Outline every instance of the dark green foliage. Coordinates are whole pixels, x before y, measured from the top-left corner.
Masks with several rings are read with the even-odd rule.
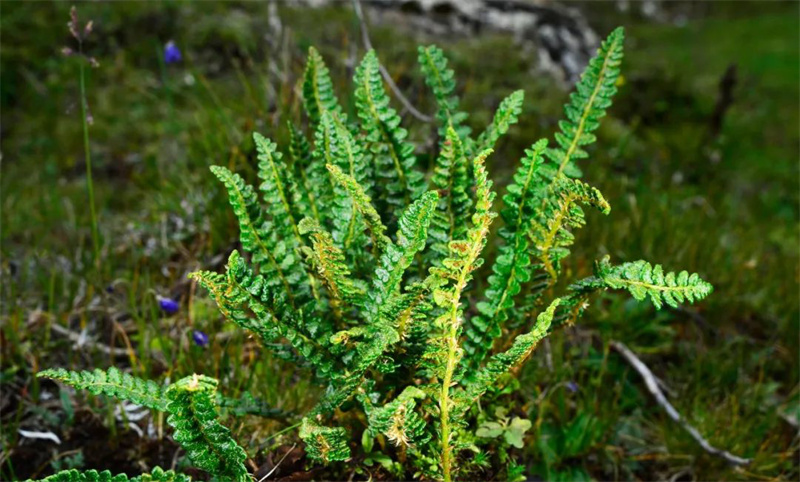
[[[429,265],[435,265],[448,254],[447,244],[450,240],[463,237],[467,229],[469,213],[472,202],[469,195],[470,187],[468,172],[468,162],[462,142],[453,128],[449,126],[446,131],[446,136],[437,160],[431,182],[440,194],[439,206],[431,226],[430,241],[431,248],[428,257]]]
[[[703,299],[712,289],[696,275],[668,273],[643,261],[613,267],[604,260],[597,265],[594,276],[572,284],[563,296],[557,296],[562,261],[570,252],[575,230],[585,225],[584,204],[608,214],[611,208],[598,189],[582,181],[575,161],[589,156],[586,150],[616,90],[622,52],[623,30],[615,30],[601,46],[570,98],[553,144],[542,138],[526,150],[499,207],[485,163],[500,138],[517,121],[525,94],[517,90],[501,102],[490,125],[474,139],[459,108],[454,75],[442,51],[434,46],[419,48],[419,65],[436,101],[440,146],[430,178],[432,191],[426,191],[424,173],[418,171],[415,150],[384,88],[376,53],[369,51],[355,71],[355,105],[359,123],[350,125],[335,95],[328,70],[317,50],[310,49],[303,82],[303,103],[309,121],[307,133],[289,124],[289,163],[273,141],[254,133],[262,200],[240,176],[216,165],[211,171],[222,181],[239,224],[243,254],[232,251],[224,274],[201,271],[190,275],[210,293],[225,319],[255,334],[264,347],[275,349],[278,356],[312,370],[314,381],[324,386],[324,394],[302,420],[299,434],[310,460],[326,463],[365,459],[351,452],[354,432],[379,440],[387,458],[396,454],[404,475],[449,480],[493,461],[469,428],[477,423],[471,408],[505,379],[529,358],[539,342],[558,326],[576,321],[586,308],[589,295],[608,288],[629,290],[637,301],[649,297],[656,307]],[[52,372],[73,385],[100,393],[144,400],[143,405],[170,412],[168,420],[193,463],[223,480],[246,480],[245,453],[217,419],[217,404],[233,413],[271,414],[250,396],[238,402],[216,396],[217,381],[196,374],[164,389],[114,374],[114,385],[80,375]],[[484,251],[493,233],[496,210],[502,217],[497,249]],[[523,472],[504,451],[505,476],[520,476]],[[512,445],[522,446],[524,430],[516,430]],[[472,458],[461,457],[464,450],[473,450]]]
[[[230,435],[230,431],[219,423],[217,411],[217,380],[197,374],[182,379],[164,388],[154,382],[137,379],[112,367],[106,372],[99,370],[92,372],[71,372],[61,369],[48,370],[38,373],[39,377],[53,378],[79,389],[85,389],[94,394],[102,393],[168,413],[167,421],[174,430],[173,437],[184,449],[193,464],[219,478],[239,482],[249,481],[250,477],[244,466],[246,454]],[[123,474],[112,477],[110,472],[89,471],[82,473],[73,470],[60,473],[44,480],[63,481],[125,481],[130,480]],[[152,481],[174,482],[190,481],[188,477],[156,469],[152,473],[131,479],[135,481]],[[228,405],[236,406],[237,402],[229,400]]]
[[[394,109],[389,106],[390,100],[384,89],[377,57],[374,51],[369,50],[356,70],[355,79],[355,97],[362,129],[365,133],[367,145],[373,157],[376,175],[379,180],[379,200],[389,206],[402,208],[421,195],[425,188],[423,174],[416,169],[416,158],[414,154],[414,146],[406,140],[408,132],[400,126],[401,119]]]
[[[129,478],[124,474],[112,475],[110,471],[105,471],[99,472],[95,470],[89,470],[82,472],[74,469],[63,471],[39,480],[42,482],[141,482],[191,482],[191,478],[185,475],[179,474],[172,471],[165,471],[157,466],[150,473],[135,477]]]
[[[36,376],[57,380],[80,390],[86,390],[95,395],[103,394],[112,397],[131,401],[136,404],[156,410],[165,411],[168,403],[163,387],[155,382],[134,377],[111,366],[107,371],[100,370],[75,372],[66,370],[61,368],[44,370]]]
[[[306,442],[306,450],[309,456],[324,463],[346,460],[350,458],[350,450],[347,444],[347,432],[341,427],[333,428],[321,426],[304,417],[300,431],[300,437]]]
[[[314,47],[309,47],[308,60],[304,74],[303,91],[303,102],[310,121],[314,125],[319,123],[323,113],[328,112],[335,114],[341,114],[341,108],[334,93],[333,86],[328,69],[320,55]]]
[[[173,438],[185,449],[190,460],[196,466],[226,480],[244,482],[251,480],[244,465],[246,453],[232,438],[229,430],[218,422],[215,399],[217,380],[200,375],[194,375],[180,380],[168,387],[166,394],[169,400],[167,422],[174,428]]]
[[[466,113],[459,111],[459,101],[455,93],[456,82],[453,69],[447,68],[448,61],[441,49],[433,45],[425,47],[421,46],[418,49],[418,60],[425,79],[426,84],[430,87],[438,106],[436,117],[439,122],[439,134],[444,142],[447,127],[452,127],[463,142],[467,139],[471,131],[464,123],[468,117]]]
[[[582,148],[596,140],[592,132],[598,128],[600,120],[611,105],[613,96],[617,93],[616,83],[620,73],[620,67],[623,55],[624,30],[619,26],[603,42],[596,56],[592,59],[576,85],[575,90],[570,96],[570,101],[565,107],[566,120],[559,122],[559,131],[554,135],[557,146],[546,152],[550,162],[543,167],[542,175],[552,181],[564,174],[570,177],[577,177],[580,172],[573,162],[575,160],[588,158],[589,154]]]
[[[520,293],[522,285],[531,280],[533,269],[529,252],[529,241],[527,235],[534,218],[535,209],[538,205],[538,200],[535,196],[536,176],[542,161],[542,155],[547,146],[547,141],[543,139],[537,142],[528,150],[513,178],[513,182],[507,188],[508,193],[503,197],[505,208],[500,212],[506,225],[498,231],[498,235],[504,242],[500,249],[492,269],[484,300],[477,303],[478,315],[471,318],[466,333],[464,348],[468,354],[471,367],[475,367],[491,351],[493,340],[502,334],[502,324],[508,317],[508,311],[514,307],[516,295]]]

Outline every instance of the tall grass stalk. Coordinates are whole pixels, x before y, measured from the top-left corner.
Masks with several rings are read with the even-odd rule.
[[[92,171],[92,164],[89,144],[88,119],[87,99],[86,95],[85,68],[82,58],[79,63],[80,69],[80,88],[83,134],[85,161],[86,166],[87,186],[91,218],[93,250],[93,259],[96,266],[99,262],[99,257],[100,246],[97,217],[94,198],[93,180]],[[81,47],[81,56],[82,54],[82,45]]]

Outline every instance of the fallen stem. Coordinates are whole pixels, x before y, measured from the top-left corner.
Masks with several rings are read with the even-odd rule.
[[[710,454],[718,456],[724,459],[729,463],[737,466],[750,464],[751,460],[734,455],[727,451],[712,446],[699,432],[699,431],[687,422],[667,399],[659,386],[657,379],[649,368],[638,357],[634,352],[621,342],[612,340],[610,344],[643,378],[647,388],[655,398],[657,403],[665,410],[670,418],[682,426],[703,449]]]

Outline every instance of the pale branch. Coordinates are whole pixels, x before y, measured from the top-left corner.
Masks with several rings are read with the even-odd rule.
[[[610,344],[642,377],[649,392],[655,397],[656,401],[667,413],[671,419],[681,425],[700,446],[707,452],[713,455],[721,457],[729,463],[738,466],[750,464],[752,460],[737,456],[725,450],[712,446],[674,407],[667,399],[659,386],[658,380],[646,364],[630,349],[622,342],[612,340]]]

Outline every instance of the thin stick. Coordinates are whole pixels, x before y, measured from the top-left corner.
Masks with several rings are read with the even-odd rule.
[[[111,347],[107,345],[89,340],[80,334],[75,332],[56,323],[51,324],[51,329],[55,332],[66,337],[80,346],[87,345],[91,346],[108,355],[119,357],[129,357],[129,351],[123,348]]]
[[[398,99],[403,105],[406,110],[419,120],[426,123],[431,123],[433,118],[421,112],[413,106],[409,100],[403,95],[384,66],[379,62],[379,69],[381,74],[385,81]],[[367,50],[373,49],[369,36],[368,30],[361,6],[360,0],[353,0],[353,6],[359,21],[364,45]]]
[[[99,266],[100,247],[98,225],[94,197],[91,154],[90,152],[88,128],[88,106],[86,94],[84,66],[85,59],[83,57],[82,40],[78,39],[80,58],[79,57],[80,77],[81,111],[82,117],[84,149],[87,181],[87,187],[89,200],[91,220],[93,251],[95,266]]]
[[[295,443],[291,448],[278,462],[265,476],[261,478],[258,482],[262,482],[269,478],[279,467],[281,464],[290,453],[296,448],[297,444]]]
[[[667,413],[672,420],[680,424],[705,451],[713,455],[719,456],[724,459],[729,463],[736,466],[747,465],[751,463],[751,459],[742,458],[732,454],[725,450],[720,449],[713,446],[700,434],[698,430],[689,424],[666,398],[661,390],[655,377],[651,371],[637,356],[634,352],[621,342],[611,340],[610,345],[625,358],[628,363],[641,375],[645,382],[647,388],[655,398],[657,402]]]

